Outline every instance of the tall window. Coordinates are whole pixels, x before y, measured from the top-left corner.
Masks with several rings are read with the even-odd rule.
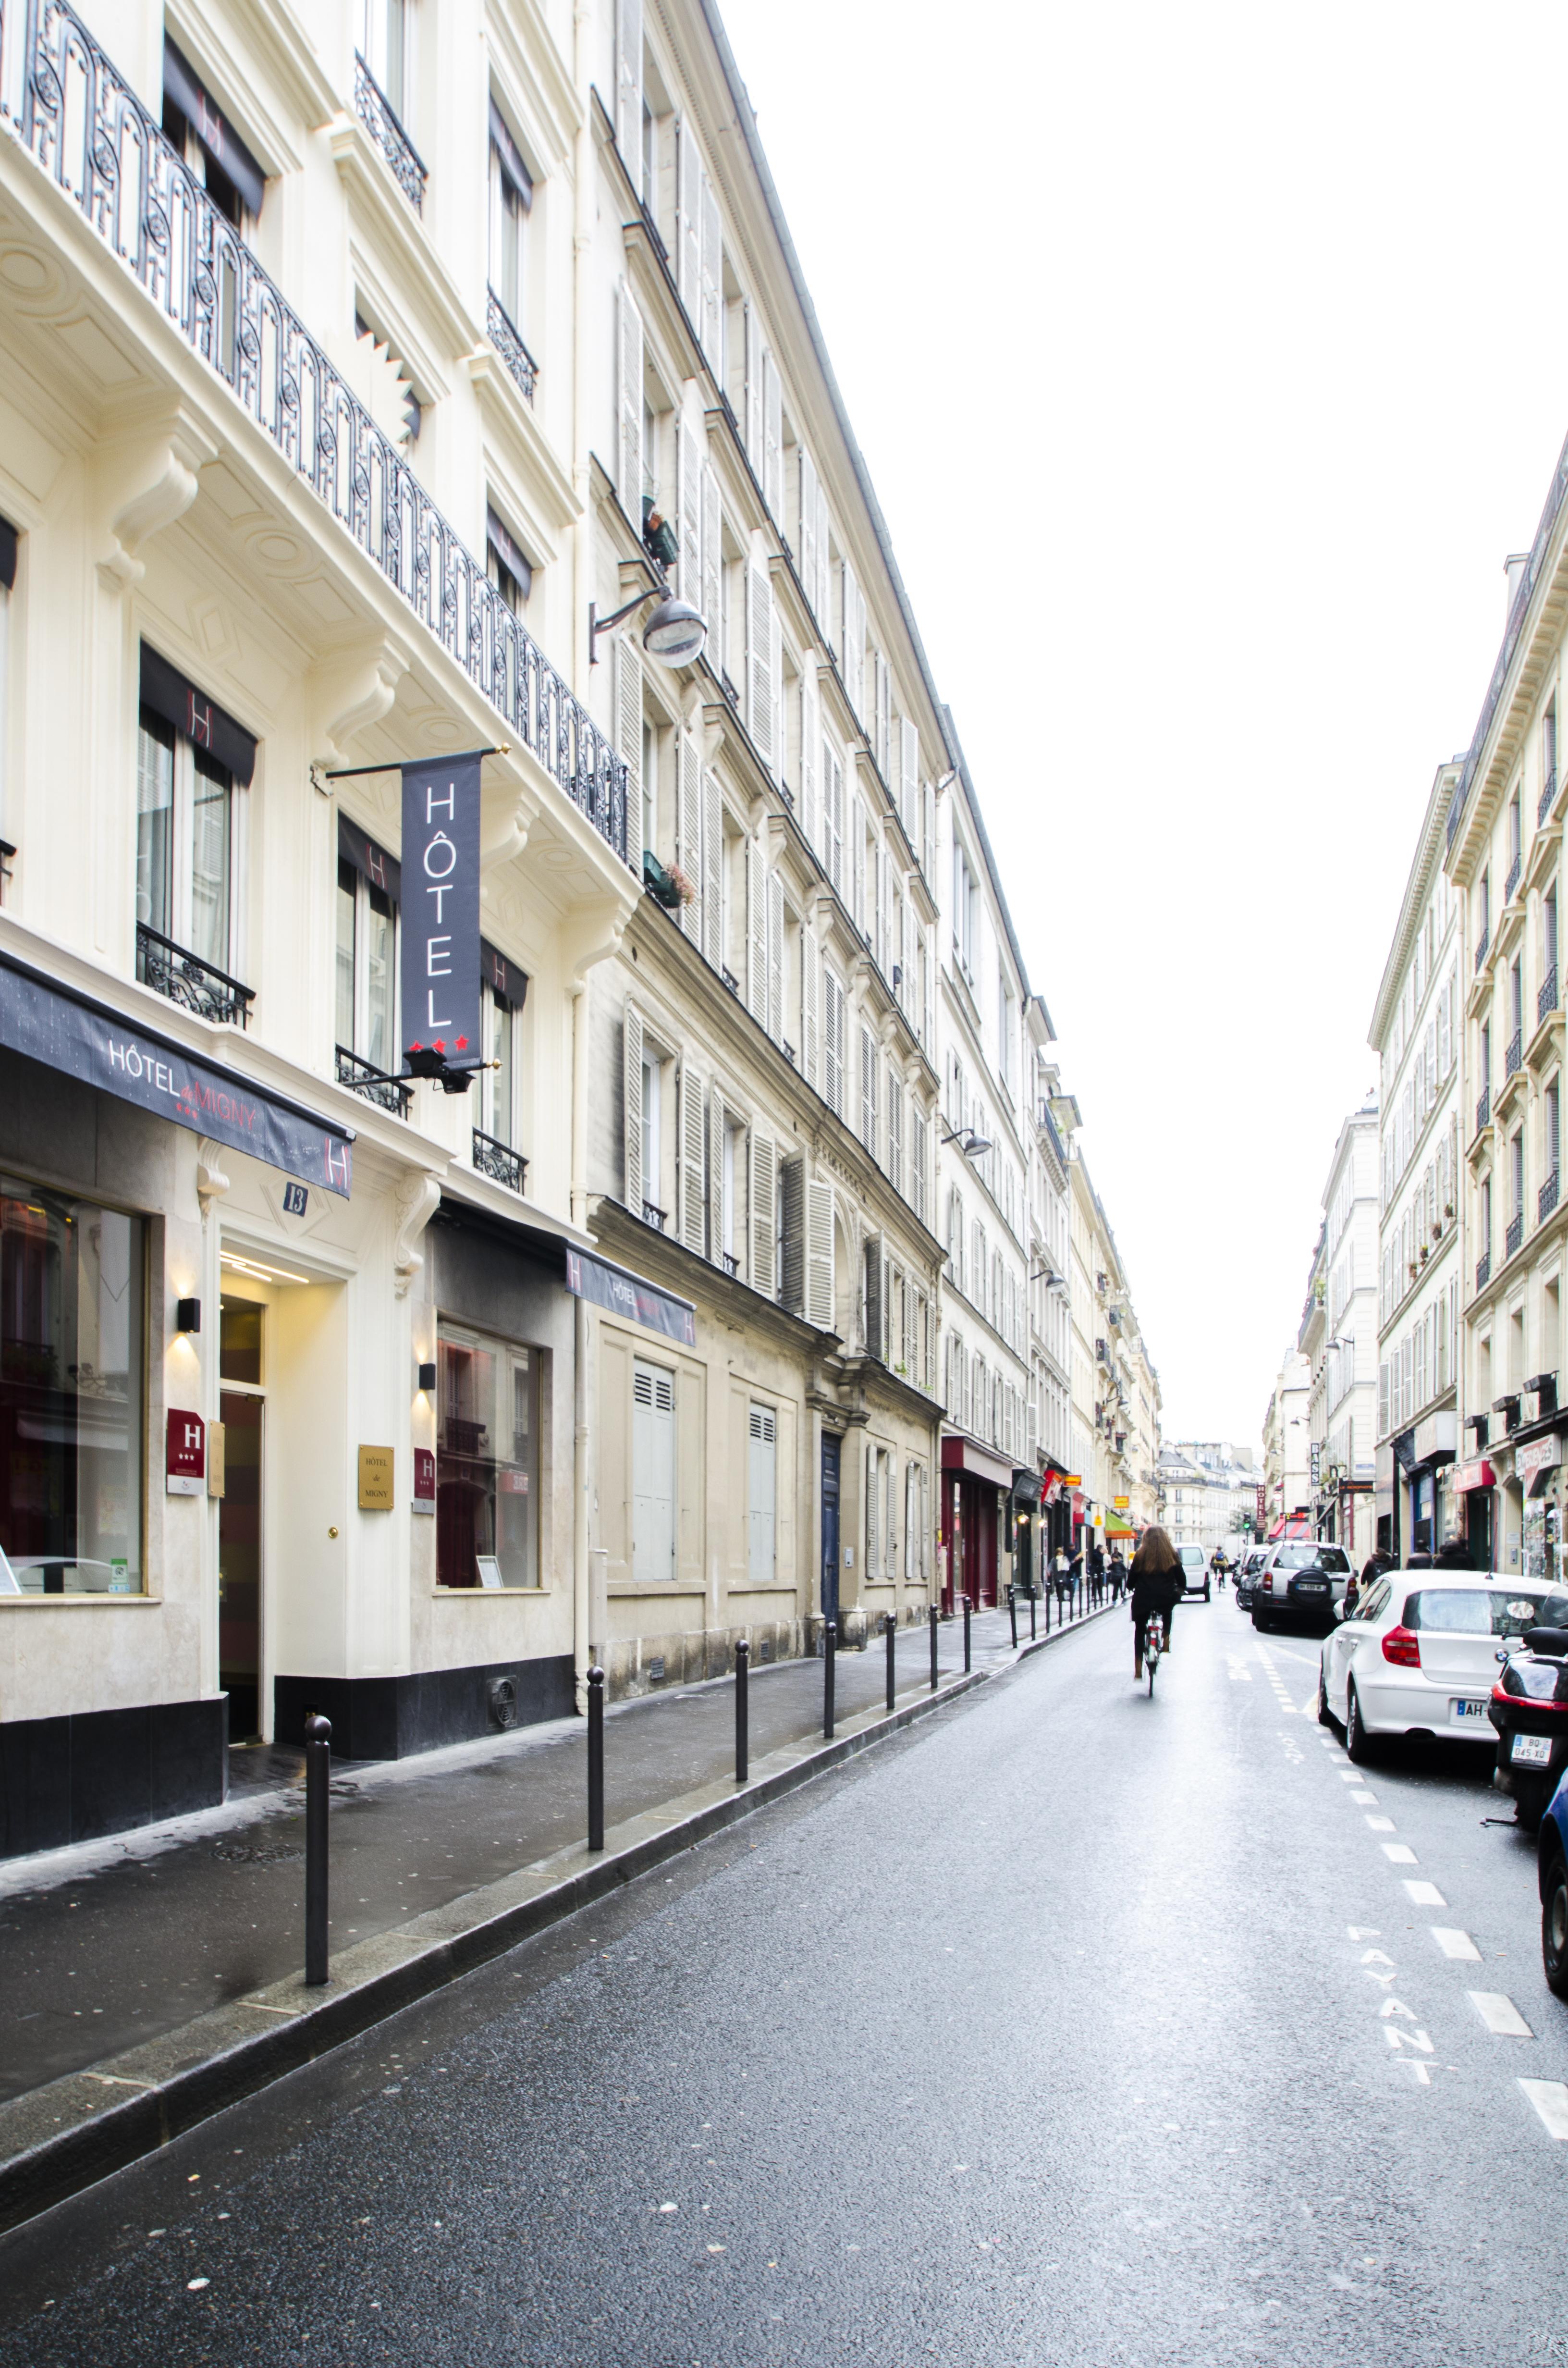
[[[774,1581],[776,1556],[777,1461],[776,1413],[772,1407],[752,1403],[749,1409],[748,1513],[748,1551],[749,1577],[752,1586],[770,1586]]]
[[[1524,1178],[1525,1167],[1523,1129],[1519,1129],[1512,1137],[1510,1148],[1511,1185],[1511,1211],[1513,1219],[1522,1219],[1525,1195]]]
[[[1510,1019],[1512,1034],[1517,1037],[1522,1035],[1523,1019],[1523,986],[1522,958],[1516,957],[1510,968]]]
[[[1547,1088],[1545,1098],[1545,1167],[1549,1178],[1558,1174],[1560,1163],[1561,1136],[1560,1124],[1561,1104],[1560,1078],[1554,1077]]]
[[[138,760],[137,919],[142,926],[228,974],[236,969],[237,901],[235,788],[232,773],[205,748],[194,745],[162,716],[144,707],[140,719]]]
[[[1490,876],[1489,870],[1483,871],[1477,889],[1477,944],[1483,944],[1489,937],[1490,915]]]
[[[1516,789],[1508,808],[1508,837],[1510,867],[1520,859],[1522,851],[1522,828],[1520,791]]]
[[[954,847],[954,896],[953,917],[955,956],[967,980],[973,985],[978,931],[978,891],[964,850],[955,837]]]
[[[517,1148],[518,1026],[517,1013],[511,1002],[499,995],[486,981],[483,996],[486,1056],[495,1066],[483,1074],[483,1106],[484,1132],[507,1147]]]
[[[640,1583],[669,1583],[676,1577],[676,1486],[675,1375],[667,1370],[637,1360],[633,1371],[632,1449],[633,1523],[633,1578]]]
[[[538,1550],[539,1426],[539,1351],[470,1332],[442,1320],[437,1331],[437,1581],[443,1588],[534,1588],[540,1585]]]
[[[513,615],[521,615],[532,592],[533,568],[521,549],[493,508],[488,508],[486,521],[486,570],[488,580],[499,592],[505,605]]]
[[[1551,974],[1556,971],[1559,956],[1558,935],[1558,895],[1555,881],[1543,901],[1543,962],[1549,984]]]
[[[489,264],[490,285],[515,329],[525,334],[525,232],[533,195],[533,182],[506,120],[492,99],[490,110],[489,176]]]
[[[665,1064],[656,1052],[645,1048],[642,1060],[642,1138],[643,1209],[641,1213],[647,1217],[652,1210],[652,1222],[662,1224],[666,1213],[659,1201],[664,1172],[662,1127],[664,1071]]]
[[[339,1053],[353,1056],[384,1074],[398,1069],[395,1016],[397,908],[392,894],[340,854],[337,872],[335,1040]],[[396,878],[396,866],[381,855],[382,867],[389,881]],[[370,848],[371,861],[382,851]]]
[[[259,163],[218,108],[187,59],[165,35],[162,121],[165,135],[220,213],[242,234],[262,209],[265,180]]]
[[[414,0],[362,0],[361,54],[404,129],[410,129],[411,64]]]
[[[4,1176],[0,1180],[0,1594],[142,1593],[144,1587],[142,1521],[146,1300],[143,1220]]]

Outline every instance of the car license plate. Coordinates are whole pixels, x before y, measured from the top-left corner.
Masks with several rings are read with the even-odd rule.
[[[1487,1724],[1489,1703],[1485,1698],[1464,1698],[1450,1700],[1450,1723],[1459,1725],[1474,1726]]]
[[[1511,1748],[1511,1760],[1516,1763],[1544,1764],[1549,1762],[1551,1755],[1551,1742],[1550,1737],[1516,1733]]]
[[[1329,1592],[1328,1582],[1321,1580],[1303,1580],[1297,1582],[1296,1591],[1302,1595],[1324,1596]]]

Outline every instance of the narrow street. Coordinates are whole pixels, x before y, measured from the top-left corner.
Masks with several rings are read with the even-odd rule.
[[[1256,1636],[1229,1597],[1182,1609],[1153,1700],[1133,1687],[1126,1622],[1101,1621],[945,1712],[0,2243],[0,2362],[555,2362],[703,2368],[861,2359],[977,2363],[1538,2362],[1564,2357],[1555,2184],[1568,2161],[1520,2081],[1568,2081],[1568,2018],[1542,1983],[1531,1849],[1492,1816],[1487,1754],[1393,1752],[1364,1775],[1314,1719],[1316,1642]]]

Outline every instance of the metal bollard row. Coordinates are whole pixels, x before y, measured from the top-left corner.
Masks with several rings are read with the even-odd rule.
[[[305,1985],[321,1987],[328,1982],[329,1860],[330,1720],[313,1713],[305,1719],[306,1797],[305,1941]]]

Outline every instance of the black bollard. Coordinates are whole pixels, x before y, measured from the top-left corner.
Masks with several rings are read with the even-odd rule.
[[[737,1642],[735,1673],[735,1775],[737,1783],[746,1783],[749,1772],[749,1642],[744,1638]]]
[[[967,1593],[962,1599],[963,1606],[964,1667],[966,1674],[971,1670],[972,1661],[971,1640],[971,1604]]]
[[[597,1666],[587,1671],[587,1771],[588,1823],[587,1849],[593,1852],[605,1849],[604,1730],[604,1670]]]
[[[1031,1642],[1036,1641],[1038,1633],[1037,1628],[1036,1592],[1031,1585],[1029,1591],[1030,1636]]]
[[[890,1612],[884,1615],[886,1673],[886,1710],[890,1714],[894,1711],[896,1681],[895,1661],[897,1621],[893,1613]]]
[[[305,1719],[306,1761],[305,1985],[321,1986],[328,1982],[328,1870],[330,1759],[331,1724],[324,1716],[312,1713]]]
[[[824,1626],[824,1735],[825,1740],[832,1740],[835,1735],[835,1663],[837,1634],[836,1622],[829,1620]]]
[[[929,1610],[930,1676],[930,1689],[933,1692],[938,1689],[938,1608],[933,1603]]]
[[[1018,1643],[1017,1629],[1016,1587],[1008,1586],[1008,1605],[1012,1646],[1016,1650]]]

